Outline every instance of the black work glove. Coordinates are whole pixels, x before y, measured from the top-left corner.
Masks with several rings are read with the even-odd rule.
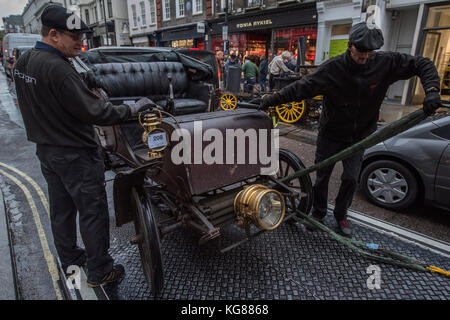
[[[248,103],[258,105],[260,105],[262,101],[262,98],[253,98],[255,99],[250,99],[252,100],[248,101]]]
[[[425,116],[429,116],[434,114],[436,110],[442,106],[441,101],[441,99],[439,93],[439,92],[434,91],[436,92],[431,92],[427,93],[425,98],[423,102],[423,109]]]
[[[89,89],[98,88],[102,88],[102,83],[101,81],[95,74],[92,70],[89,70],[89,71],[83,74],[83,79]]]
[[[272,95],[268,95],[264,97],[263,97],[259,107],[259,110],[263,110],[264,111],[268,109],[268,108],[272,106],[276,106],[280,104],[280,98],[278,94],[276,93]]]
[[[156,106],[156,105],[152,100],[145,97],[138,100],[138,101],[133,104],[131,104],[129,105],[130,111],[130,115],[132,116],[138,114],[139,112],[149,108],[152,107]]]

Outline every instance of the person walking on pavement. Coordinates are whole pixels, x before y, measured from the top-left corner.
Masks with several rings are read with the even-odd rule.
[[[291,101],[300,101],[320,94],[324,95],[323,108],[319,122],[315,163],[320,162],[361,140],[376,130],[380,108],[389,86],[399,80],[405,80],[415,76],[420,77],[426,95],[423,104],[423,110],[426,115],[432,115],[441,105],[440,94],[440,80],[434,64],[427,58],[394,52],[373,51],[383,46],[384,40],[381,30],[372,25],[368,26],[365,21],[352,26],[349,35],[348,48],[346,52],[323,63],[317,71],[298,80],[276,93],[262,99],[260,108],[265,109],[271,106]],[[362,160],[363,150],[343,160],[343,171],[339,191],[335,201],[334,216],[337,220],[338,230],[341,234],[350,237],[353,231],[346,218],[356,187]],[[312,211],[312,218],[322,223],[327,211],[328,184],[334,165],[317,170]]]
[[[245,92],[249,92],[251,94],[251,98],[253,98],[253,94],[254,88],[259,71],[257,66],[256,65],[251,59],[248,55],[245,59],[246,61],[242,66],[242,71],[244,75],[244,86]]]
[[[275,85],[274,77],[279,77],[285,74],[293,73],[293,71],[288,68],[285,64],[285,62],[289,61],[291,54],[289,51],[285,51],[280,55],[273,58],[273,59],[268,66],[269,72],[269,84],[270,90],[273,90]]]
[[[105,188],[104,165],[92,124],[105,125],[113,125],[129,118],[143,108],[152,104],[151,100],[144,97],[132,105],[115,105],[96,96],[87,86],[68,60],[77,56],[83,44],[82,39],[92,31],[77,16],[61,6],[51,5],[46,8],[41,15],[42,29],[42,41],[38,41],[33,49],[28,51],[19,58],[14,69],[15,82],[19,106],[24,122],[28,140],[36,143],[36,154],[40,161],[42,173],[47,181],[50,207],[51,227],[55,246],[65,273],[70,265],[82,266],[87,262],[88,276],[87,283],[92,287],[120,280],[124,274],[123,266],[114,262],[108,251],[110,245],[108,205]],[[77,210],[79,214],[80,231],[86,250],[77,246],[77,233],[76,224]]]
[[[265,92],[266,90],[266,85],[268,70],[268,62],[265,56],[266,55],[262,55],[259,67],[259,75],[258,82],[261,87],[262,92]]]

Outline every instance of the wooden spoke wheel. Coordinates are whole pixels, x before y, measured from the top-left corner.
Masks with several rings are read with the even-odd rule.
[[[313,201],[313,186],[309,174],[289,181],[282,182],[300,194],[296,197],[290,197],[290,199],[286,199],[286,204],[288,208],[297,209],[302,212],[308,214],[311,209]],[[301,160],[293,153],[285,149],[279,149],[279,167],[275,178],[280,179],[290,175],[305,168],[305,167]]]
[[[236,108],[237,104],[237,100],[236,96],[230,93],[225,93],[221,96],[220,101],[220,106],[223,110],[227,111],[228,110],[233,110]]]
[[[163,268],[159,235],[154,214],[154,210],[149,197],[142,187],[133,187],[131,192],[132,202],[136,213],[135,226],[136,236],[132,239],[132,243],[138,244],[144,273],[148,284],[153,295],[157,296],[163,287]]]
[[[306,109],[304,100],[300,102],[292,102],[285,104],[276,107],[276,111],[278,115],[281,120],[288,123],[292,123],[296,122],[306,115]]]

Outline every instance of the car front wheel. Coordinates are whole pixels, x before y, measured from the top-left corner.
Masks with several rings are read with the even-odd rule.
[[[418,194],[418,184],[415,177],[407,167],[397,162],[389,160],[380,160],[371,163],[365,167],[361,175],[361,188],[364,193],[371,202],[381,207],[392,210],[400,210],[410,207],[415,201]]]

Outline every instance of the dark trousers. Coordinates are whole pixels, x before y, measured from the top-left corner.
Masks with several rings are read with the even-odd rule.
[[[254,87],[256,83],[256,78],[248,78],[246,79],[245,80],[244,87],[244,91],[247,92],[251,93],[251,97],[253,98]]]
[[[269,90],[272,91],[273,91],[275,86],[275,82],[274,77],[276,76],[270,73],[269,76]]]
[[[361,167],[363,151],[360,151],[352,156],[343,160],[343,172],[341,176],[341,182],[338,194],[335,200],[334,215],[337,221],[344,219],[351,204],[356,187],[359,174]],[[314,186],[314,197],[312,214],[319,218],[324,218],[327,212],[328,194],[328,184],[335,164],[316,170],[316,180]],[[348,142],[342,142],[330,140],[329,138],[319,135],[317,139],[317,145],[315,157],[315,163],[318,163],[334,155],[352,145],[354,143]]]
[[[266,90],[266,81],[267,75],[263,74],[260,74],[260,76],[258,80],[258,84],[259,83],[261,87],[261,91],[265,92]]]
[[[86,254],[89,279],[98,280],[112,269],[113,259],[108,253],[110,244],[108,207],[105,186],[103,159],[98,149],[49,146],[45,145],[37,145],[37,155],[41,163],[41,169],[48,185],[51,225],[55,246],[62,264],[67,266],[77,263],[82,255]],[[79,214],[79,222],[82,239],[87,252],[77,246],[76,220],[78,210]]]

